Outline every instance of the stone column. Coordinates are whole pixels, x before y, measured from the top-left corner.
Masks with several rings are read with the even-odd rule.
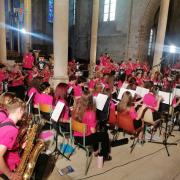
[[[28,52],[29,49],[31,49],[31,37],[30,33],[31,33],[32,20],[31,15],[32,15],[31,0],[24,0],[24,29],[25,29],[27,33],[22,35],[24,36],[24,42],[25,46],[24,48],[25,52]]]
[[[5,2],[4,0],[0,0],[0,10],[1,8],[0,13],[0,62],[7,63],[7,59],[6,44],[6,34],[5,23],[6,25],[5,20],[5,6],[4,2]]]
[[[92,18],[91,33],[91,39],[90,54],[90,70],[89,68],[90,73],[90,77],[92,77],[93,73],[93,70],[96,64],[97,47],[97,39],[98,27],[99,11],[99,0],[93,0],[93,9]]]
[[[53,33],[54,57],[54,73],[53,84],[54,88],[59,82],[67,82],[68,78],[67,69],[68,71],[68,27],[69,7],[69,0],[54,0],[54,18],[53,29]]]
[[[153,62],[153,66],[154,66],[153,70],[156,71],[154,70],[159,70],[160,68],[159,64],[160,64],[163,52],[164,42],[166,30],[168,16],[169,6],[170,0],[161,0],[160,10],[159,17],[157,33],[155,48],[155,50]]]

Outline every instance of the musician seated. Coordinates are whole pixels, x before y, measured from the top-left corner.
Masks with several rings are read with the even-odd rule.
[[[155,93],[155,89],[152,81],[149,81],[145,83],[145,88],[149,89],[149,93],[146,94],[143,99],[143,104],[150,108],[153,114],[153,120],[155,121],[161,118],[161,114],[158,112],[160,104],[161,100],[162,102],[162,97],[160,96],[156,96]]]
[[[17,125],[16,127],[17,122],[21,119],[25,109],[25,105],[24,104],[21,100],[17,98],[13,98],[10,103],[6,105],[6,108],[9,114],[8,118],[2,123],[0,123],[0,174],[4,174],[6,176],[10,179],[14,179],[19,180],[17,179],[22,179],[20,174],[13,172],[16,168],[18,165],[20,161],[20,158],[18,152],[18,140],[17,142],[18,130],[19,132]]]
[[[106,132],[97,132],[96,126],[97,126],[96,114],[94,105],[93,101],[93,97],[91,93],[87,91],[83,94],[75,107],[73,114],[73,118],[78,121],[86,124],[87,125],[86,140],[86,145],[92,145],[94,149],[95,153],[96,152],[98,151],[99,141],[101,144],[101,150],[100,154],[103,156],[105,161],[110,160],[111,160],[111,157],[109,156],[110,150],[110,146],[108,133]],[[74,136],[76,141],[82,144],[83,144],[83,134],[82,134],[78,132],[74,132]]]
[[[117,107],[117,111],[120,112],[126,111],[130,113],[129,114],[132,120],[134,125],[134,129],[137,129],[141,127],[142,125],[142,119],[141,121],[142,114],[144,110],[146,107],[146,105],[143,105],[141,109],[138,113],[136,112],[135,107],[133,104],[133,99],[131,93],[129,91],[125,91],[123,95],[121,100],[118,104]],[[142,131],[139,136],[139,140],[143,140],[143,131]]]
[[[36,107],[38,107],[38,104],[44,104],[53,106],[52,105],[53,101],[53,97],[50,95],[51,91],[50,84],[47,82],[43,82],[40,86],[39,88],[40,92],[41,93],[38,93],[36,97],[36,101],[35,104],[36,102]],[[50,114],[44,113],[42,113],[43,117],[48,120],[50,119]]]
[[[59,119],[59,123],[61,127],[64,132],[69,132],[70,130],[69,122],[70,116],[70,110],[68,105],[67,96],[68,85],[65,83],[59,83],[56,88],[55,90],[53,102],[53,106],[56,106],[57,103],[60,102],[64,103],[64,107],[60,115]]]

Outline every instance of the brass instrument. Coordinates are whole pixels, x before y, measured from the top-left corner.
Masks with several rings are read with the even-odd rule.
[[[37,128],[38,130],[38,125],[34,124],[31,129],[30,129],[28,134],[27,137],[26,146],[24,150],[21,158],[20,163],[17,168],[16,171],[17,172],[22,175],[23,175],[26,168],[26,164],[28,163],[29,157],[34,145],[34,141],[36,136]]]
[[[39,125],[40,124],[34,124],[31,126],[30,124],[30,127],[27,132],[26,141],[26,146],[24,150],[21,158],[20,163],[17,168],[16,171],[17,173],[21,174],[23,179],[25,180],[30,179],[34,170],[35,165],[39,155],[41,153],[45,146],[43,141],[39,141],[36,143],[35,139],[38,131]]]
[[[27,165],[26,169],[23,175],[23,179],[26,180],[30,179],[33,173],[37,160],[40,154],[45,147],[45,143],[42,141],[38,141],[35,145],[30,155],[28,164]]]

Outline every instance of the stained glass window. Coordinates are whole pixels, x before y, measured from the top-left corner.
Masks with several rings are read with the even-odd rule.
[[[54,0],[49,0],[48,11],[49,9],[48,16],[48,22],[52,23],[53,22],[54,14]]]

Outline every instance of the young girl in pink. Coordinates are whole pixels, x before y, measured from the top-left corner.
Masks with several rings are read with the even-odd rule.
[[[100,154],[104,157],[104,160],[111,160],[111,157],[109,156],[110,150],[109,137],[107,132],[98,132],[96,128],[97,123],[96,118],[96,114],[94,105],[93,101],[93,97],[91,93],[89,92],[84,92],[79,101],[75,107],[73,114],[73,118],[80,122],[84,123],[87,125],[86,140],[86,145],[92,145],[94,149],[94,151],[97,151],[99,142],[101,143],[101,150]],[[78,132],[74,132],[75,140],[80,143],[84,142],[83,141],[83,134],[82,134]]]
[[[144,96],[143,100],[143,104],[150,108],[152,110],[153,116],[154,121],[159,119],[160,117],[160,113],[158,113],[159,108],[160,104],[161,100],[162,102],[162,97],[160,96],[156,96],[154,90],[154,86],[152,81],[150,81],[145,84],[145,88],[149,89],[149,93]]]

